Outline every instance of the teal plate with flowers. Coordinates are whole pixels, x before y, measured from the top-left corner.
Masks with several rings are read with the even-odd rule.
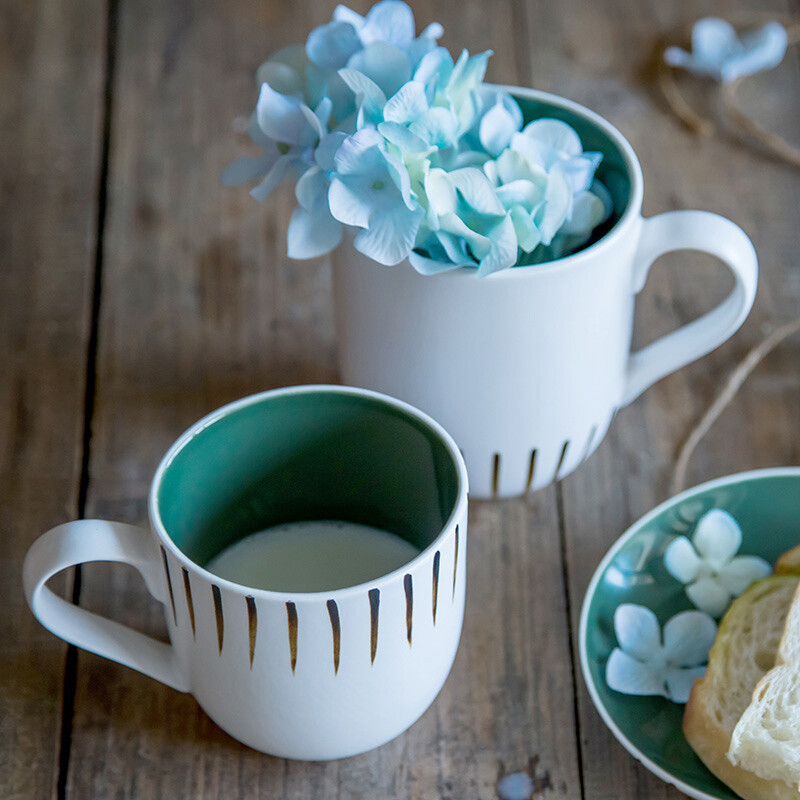
[[[664,559],[671,545],[673,554],[682,548],[674,544],[682,537],[691,540],[710,510],[719,509],[731,515],[742,531],[737,552],[722,553],[727,571],[736,572],[729,562],[734,558],[757,556],[773,565],[779,555],[800,543],[800,466],[753,471],[721,478],[690,489],[661,504],[626,531],[603,559],[590,582],[583,605],[579,632],[581,667],[591,698],[608,727],[621,744],[648,769],[689,796],[703,800],[735,800],[739,797],[708,771],[686,741],[681,730],[684,705],[662,696],[643,696],[624,694],[609,687],[606,675],[608,659],[626,643],[619,641],[617,627],[633,605],[647,608],[655,615],[652,625],[667,641],[669,622],[685,611],[699,612],[687,593],[691,579],[703,579],[704,572],[691,565],[692,576],[675,577],[681,570]],[[702,560],[703,548],[695,537],[694,542]],[[689,550],[686,540],[679,543]],[[741,559],[742,564],[755,559]]]

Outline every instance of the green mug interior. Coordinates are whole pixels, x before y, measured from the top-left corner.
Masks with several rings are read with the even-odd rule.
[[[595,229],[590,240],[580,249],[585,249],[606,235],[616,224],[627,210],[632,198],[632,179],[627,158],[616,140],[589,118],[570,108],[544,99],[515,94],[514,96],[520,106],[525,124],[538,119],[545,118],[557,119],[570,125],[580,137],[584,151],[602,152],[603,156],[595,176],[608,190],[612,200],[613,211],[609,219]]]
[[[373,526],[398,535],[422,550],[443,530],[458,502],[460,488],[459,473],[452,453],[438,432],[415,415],[377,397],[330,389],[266,393],[231,405],[195,426],[180,439],[166,460],[155,493],[155,511],[169,537],[189,559],[202,567],[222,550],[247,535],[281,524],[309,520],[340,520]]]

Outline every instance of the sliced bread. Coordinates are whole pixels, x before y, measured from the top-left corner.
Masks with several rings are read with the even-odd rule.
[[[786,620],[784,631],[778,650],[775,665],[757,683],[751,701],[742,714],[734,729],[728,754],[730,761],[767,780],[781,780],[793,788],[794,796],[799,798],[800,774],[800,592],[796,592]]]
[[[796,575],[770,576],[754,584],[731,605],[721,622],[715,642],[709,654],[708,667],[705,676],[695,682],[685,709],[683,728],[686,739],[709,770],[746,800],[799,800],[798,792],[781,780],[765,780],[753,771],[731,763],[727,757],[732,735],[741,716],[750,703],[755,685],[774,665],[785,622],[799,579]]]
[[[775,565],[775,574],[789,574],[800,575],[800,544],[792,549],[782,554],[777,561]]]

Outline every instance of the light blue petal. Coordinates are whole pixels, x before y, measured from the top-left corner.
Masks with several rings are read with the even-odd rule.
[[[468,227],[466,223],[458,216],[454,213],[447,213],[441,215],[439,219],[441,231],[452,234],[462,239],[468,244],[471,251],[477,259],[483,258],[490,253],[492,245],[491,241],[488,237],[481,234]]]
[[[684,535],[673,540],[667,548],[664,555],[664,563],[667,570],[674,578],[684,584],[692,583],[697,577],[703,564],[690,541]]]
[[[386,100],[386,96],[379,86],[370,78],[357,70],[348,68],[339,70],[338,74],[344,82],[355,94],[356,103],[366,118],[376,121],[382,118],[382,113]]]
[[[610,655],[606,667],[606,683],[612,690],[626,694],[640,696],[665,695],[665,680],[662,674],[651,669],[647,664],[637,660],[616,647]]]
[[[295,186],[295,195],[301,208],[311,211],[321,206],[328,207],[328,193],[329,181],[326,174],[319,167],[315,166],[310,168],[300,177]]]
[[[530,253],[541,243],[541,234],[529,213],[519,206],[512,206],[509,213],[512,221],[519,246],[526,253]]]
[[[565,235],[578,236],[588,236],[595,227],[603,220],[604,208],[602,201],[595,195],[588,191],[581,191],[573,196],[572,212],[570,218],[564,222],[559,232]]]
[[[297,98],[283,95],[275,91],[268,83],[263,83],[261,88],[256,108],[256,112],[259,126],[266,135],[277,141],[303,147],[312,144],[316,137],[316,131],[309,125],[309,121],[302,109],[307,107]]]
[[[332,71],[344,67],[351,56],[363,47],[362,42],[353,25],[348,22],[334,20],[328,24],[320,26],[312,30],[308,37],[306,44],[306,52],[310,60],[324,70]]]
[[[347,137],[345,133],[337,131],[324,136],[321,140],[314,153],[314,158],[318,166],[327,172],[334,169],[335,157],[340,147]]]
[[[698,520],[692,539],[693,544],[699,555],[707,561],[714,569],[718,569],[731,560],[741,547],[742,533],[737,521],[727,512],[721,509],[712,509]]]
[[[436,233],[436,239],[445,252],[449,260],[454,264],[458,266],[476,266],[475,261],[468,255],[465,239],[440,231]]]
[[[255,74],[257,87],[266,82],[276,91],[288,95],[293,95],[301,99],[304,95],[305,73],[309,62],[304,45],[290,45],[276,51],[267,61],[260,65]]]
[[[661,631],[655,614],[649,609],[640,605],[626,603],[618,606],[614,614],[614,626],[616,637],[621,648],[628,654],[638,659],[645,660],[650,657],[661,648]]]
[[[545,195],[540,186],[528,180],[516,180],[498,187],[496,191],[497,196],[504,208],[509,209],[515,205],[522,205],[530,212],[534,210],[544,199]]]
[[[779,64],[784,58],[788,42],[787,30],[779,23],[772,21],[757,30],[745,32],[741,35],[742,52],[727,59],[722,68],[722,80],[727,81],[773,68]]]
[[[529,123],[522,131],[523,136],[537,143],[546,150],[555,154],[557,158],[568,158],[581,155],[583,149],[579,136],[572,127],[563,121],[547,118],[542,118]],[[549,168],[549,164],[544,165]]]
[[[454,187],[461,195],[466,203],[479,214],[505,216],[505,210],[499,200],[494,187],[482,171],[473,167],[468,167],[450,172],[448,178]]]
[[[226,167],[222,174],[220,179],[222,184],[228,186],[237,186],[260,177],[268,172],[274,160],[262,157],[244,157],[236,160]]]
[[[732,597],[721,581],[711,577],[705,577],[698,580],[686,588],[686,594],[694,605],[714,618],[720,618],[724,613],[730,603]]]
[[[261,183],[249,192],[257,201],[264,201],[269,194],[279,185],[285,180],[291,176],[299,173],[301,168],[301,161],[295,156],[288,155],[279,157]]]
[[[439,168],[432,168],[427,173],[424,186],[429,206],[437,215],[450,214],[455,213],[457,205],[457,193],[446,172]]]
[[[356,53],[348,60],[347,68],[359,71],[368,77],[378,85],[386,97],[393,96],[411,77],[411,65],[408,58],[403,51],[391,44],[381,41],[373,41],[362,50]]]
[[[510,149],[501,153],[496,161],[497,175],[502,183],[510,183],[519,179],[530,181],[538,185],[543,191],[547,188],[548,179],[547,174],[543,167],[530,161],[527,156],[515,149]]]
[[[602,153],[589,152],[581,155],[572,157],[560,163],[559,167],[564,174],[569,178],[573,194],[589,189],[592,183],[594,175],[602,159]]]
[[[695,57],[707,64],[721,64],[733,53],[741,48],[735,29],[730,23],[720,18],[708,17],[695,22],[692,31],[692,51]]]
[[[419,205],[412,196],[410,184],[410,177],[407,169],[402,161],[387,153],[384,155],[388,171],[395,185],[400,191],[403,202],[409,210],[415,210]]]
[[[377,213],[370,219],[369,228],[361,231],[353,241],[356,249],[379,263],[386,265],[394,265],[408,257],[412,250],[424,212],[421,208],[411,211],[400,205],[400,209],[390,213]]]
[[[377,130],[388,141],[405,153],[412,154],[429,153],[434,149],[424,140],[399,123],[393,122],[378,123]]]
[[[667,689],[666,696],[671,700],[676,703],[682,704],[688,702],[691,689],[696,680],[704,676],[706,671],[706,666],[684,669],[674,669],[666,672],[665,679]]]
[[[335,176],[331,181],[328,194],[328,200],[330,211],[333,217],[344,224],[365,228],[369,225],[373,207],[367,202],[362,194],[353,190]]]
[[[604,209],[602,223],[609,219],[614,209],[613,200],[608,190],[603,183],[598,180],[594,180],[592,184],[591,191],[600,199],[603,204]]]
[[[694,667],[706,663],[708,659],[708,654],[716,636],[717,626],[713,619],[706,613],[691,610],[679,613],[668,620],[663,629],[664,653],[669,664],[679,667]]]
[[[542,233],[542,240],[545,245],[549,244],[564,222],[571,211],[572,201],[571,188],[567,179],[562,173],[554,170],[549,176],[546,190],[545,199],[541,214],[537,214],[536,223]]]
[[[384,110],[384,121],[406,124],[415,121],[428,110],[428,103],[425,93],[425,87],[421,82],[412,80],[403,85],[386,103]]]
[[[354,26],[357,31],[365,24],[365,17],[352,10],[348,7],[344,5],[339,5],[334,9],[333,16],[333,20],[347,22]]]
[[[495,272],[510,268],[516,263],[518,251],[518,244],[514,227],[511,217],[507,214],[497,225],[490,229],[488,236],[492,244],[490,253],[479,261],[478,277],[483,278]]]
[[[408,259],[412,267],[419,273],[423,275],[432,275],[458,268],[460,265],[447,261],[434,260],[413,251],[409,254]]]
[[[754,582],[768,576],[772,571],[770,564],[762,558],[755,556],[737,556],[719,570],[717,577],[721,584],[735,597],[743,593]]]
[[[470,58],[467,51],[463,50],[453,69],[452,73],[447,83],[446,91],[454,106],[459,107],[464,103],[466,96],[480,85],[484,78],[489,57],[493,54],[490,50]]]
[[[444,32],[443,26],[437,22],[431,22],[422,32],[419,38],[424,38],[433,40],[437,40],[443,36]]]
[[[330,119],[333,103],[329,97],[324,97],[314,110],[314,115],[317,119],[321,128],[320,133],[320,138],[326,134],[328,124]]]
[[[499,99],[498,102],[485,113],[480,121],[479,132],[480,141],[486,151],[494,156],[498,155],[509,146],[512,135],[519,130],[515,116],[507,110]]]
[[[371,150],[376,149],[380,155],[380,147],[384,140],[377,131],[368,129],[359,131],[345,139],[337,151],[334,163],[336,171],[341,175],[354,175],[372,171],[375,167],[372,160],[367,167],[365,157]]]
[[[450,110],[442,107],[434,107],[427,110],[415,121],[409,126],[409,130],[433,146],[440,149],[454,145],[458,135],[458,121]]]
[[[500,800],[528,800],[534,794],[535,786],[533,778],[527,773],[522,772],[505,775],[497,784],[497,792]]]
[[[434,88],[446,85],[454,68],[452,57],[444,47],[437,47],[422,57],[414,72],[414,80],[422,83],[426,86]],[[433,99],[432,95],[429,95],[429,100]]]
[[[400,0],[384,0],[373,6],[368,13],[363,24],[357,32],[365,45],[375,42],[385,42],[400,48],[404,48],[411,44],[415,33],[415,27],[413,15],[410,7]]]
[[[317,257],[329,252],[337,246],[341,239],[342,231],[341,224],[332,217],[327,206],[323,206],[311,212],[301,207],[297,207],[292,214],[287,233],[287,253],[290,258],[297,259],[305,259]]]

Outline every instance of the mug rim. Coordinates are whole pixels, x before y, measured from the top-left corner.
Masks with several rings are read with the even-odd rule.
[[[616,127],[598,113],[574,101],[558,95],[530,88],[510,85],[493,85],[498,89],[505,91],[515,97],[537,100],[574,113],[598,128],[616,144],[625,161],[631,184],[630,196],[623,213],[611,229],[598,241],[571,254],[555,260],[538,264],[515,266],[491,274],[479,280],[496,282],[522,280],[533,274],[539,275],[581,266],[587,261],[613,246],[640,219],[643,199],[643,176],[640,163],[630,143]],[[422,276],[448,280],[454,280],[472,277],[477,279],[477,269],[470,267],[460,267],[438,273],[434,276]]]
[[[303,384],[262,391],[230,402],[208,413],[189,427],[174,441],[160,461],[150,485],[148,504],[150,526],[160,544],[165,547],[183,564],[208,582],[238,594],[259,597],[266,601],[281,602],[288,600],[295,602],[343,599],[351,594],[362,593],[367,589],[378,588],[410,571],[430,558],[463,514],[468,498],[468,477],[463,455],[452,437],[436,420],[410,404],[385,394],[362,388],[332,384]],[[330,590],[311,592],[290,592],[262,589],[234,582],[217,575],[191,559],[175,544],[161,518],[158,500],[158,490],[165,474],[185,445],[204,430],[235,411],[278,396],[314,394],[339,394],[364,398],[391,407],[420,422],[444,444],[456,468],[457,497],[450,514],[433,540],[412,559],[399,567],[370,581]]]

